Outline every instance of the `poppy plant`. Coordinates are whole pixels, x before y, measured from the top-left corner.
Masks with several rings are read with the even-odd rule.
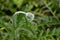
[[[16,11],[14,15],[19,14],[25,14],[25,15],[27,19],[27,20],[32,21],[34,20],[34,14],[30,13],[32,12],[26,12],[28,13],[21,11],[17,11],[17,13]]]

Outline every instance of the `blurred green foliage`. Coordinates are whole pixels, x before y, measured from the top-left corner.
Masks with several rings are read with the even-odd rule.
[[[0,0],[0,40],[60,40],[60,0]],[[35,20],[34,18],[33,24],[29,22],[25,19],[23,20],[22,19],[23,15],[19,15],[14,17],[11,16],[17,11],[31,12],[35,15]],[[24,21],[25,20],[25,23]]]

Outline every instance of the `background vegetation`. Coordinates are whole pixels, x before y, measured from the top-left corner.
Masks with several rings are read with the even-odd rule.
[[[60,40],[60,0],[0,0],[0,40]],[[35,15],[35,18],[33,22],[34,23],[31,23],[26,19],[24,15],[20,14],[22,15],[18,15],[14,16],[12,15],[17,11],[31,12]],[[22,19],[23,18],[25,19]]]

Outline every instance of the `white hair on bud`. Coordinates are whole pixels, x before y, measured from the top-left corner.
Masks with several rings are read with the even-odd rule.
[[[29,21],[33,21],[34,19],[34,14],[30,13],[32,12],[27,12],[29,13],[26,13],[26,16]]]

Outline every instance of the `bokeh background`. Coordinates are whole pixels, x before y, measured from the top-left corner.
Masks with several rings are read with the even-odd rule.
[[[11,18],[13,14],[18,11],[31,12],[35,15],[35,18],[33,22],[38,25],[40,25],[36,27],[38,27],[39,34],[40,33],[42,29],[43,30],[45,34],[48,30],[48,32],[53,33],[51,31],[53,30],[54,33],[54,29],[55,31],[54,35],[52,35],[52,37],[53,39],[47,37],[48,39],[45,40],[51,40],[49,39],[54,40],[52,39],[56,40],[60,40],[60,0],[0,0],[0,21],[2,18],[3,21],[8,22],[10,21],[10,16]],[[1,33],[6,31],[1,25],[0,27],[0,39],[2,40],[1,35],[2,37],[3,33]],[[42,36],[43,34],[46,38],[46,34],[45,36],[42,32]],[[42,37],[41,40],[44,40]],[[37,40],[35,39],[30,39],[33,40]],[[25,39],[20,39],[23,40]],[[50,37],[50,36],[49,35],[49,37]],[[28,37],[28,39],[29,39],[29,38]]]

